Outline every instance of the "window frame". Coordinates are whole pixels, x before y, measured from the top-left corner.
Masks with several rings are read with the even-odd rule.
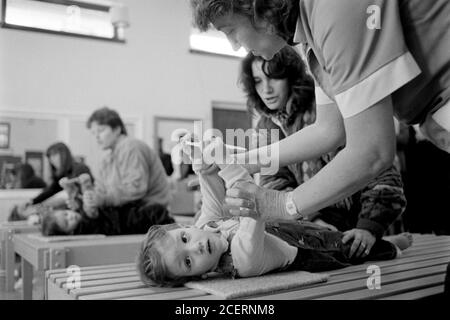
[[[79,38],[99,40],[105,41],[125,44],[127,40],[122,40],[117,37],[117,27],[113,25],[114,31],[114,38],[109,38],[92,35],[87,35],[70,32],[50,30],[41,28],[22,26],[6,23],[6,14],[7,0],[1,0],[2,2],[1,15],[0,28],[17,30],[37,32],[56,35],[69,36]],[[111,7],[109,6],[91,3],[82,2],[74,0],[33,0],[36,1],[64,5],[75,5],[81,8],[95,10],[104,11],[108,11]]]

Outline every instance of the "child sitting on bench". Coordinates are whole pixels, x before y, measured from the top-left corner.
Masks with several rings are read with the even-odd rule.
[[[261,275],[276,270],[300,270],[316,272],[340,268],[370,260],[381,260],[392,259],[412,244],[412,237],[408,233],[391,237],[389,241],[377,240],[370,253],[362,258],[349,257],[351,244],[342,244],[343,232],[333,231],[309,222],[299,221],[273,220],[279,218],[275,211],[270,220],[257,215],[250,217],[229,217],[223,207],[226,190],[241,182],[254,183],[252,178],[243,166],[234,163],[230,155],[226,151],[224,164],[216,163],[210,166],[203,164],[197,171],[203,197],[201,214],[194,227],[177,224],[161,226],[155,225],[150,228],[142,244],[138,259],[138,270],[144,283],[154,286],[177,286],[191,280],[205,278],[209,272],[223,273],[235,277],[248,277]],[[192,136],[187,135],[181,139],[182,151],[191,156]],[[220,139],[216,139],[206,147],[204,153],[210,152],[213,147],[216,151],[228,149]]]
[[[83,207],[82,198],[83,192],[92,188],[92,182],[89,175],[83,174],[78,177],[71,179],[61,179],[60,184],[67,192],[71,206],[74,210],[61,210],[42,207],[40,213],[42,221],[41,228],[42,234],[46,236],[59,235],[98,234],[111,235],[142,234],[146,233],[149,227],[156,224],[165,224],[175,222],[164,205],[156,204],[150,204],[131,202],[118,207],[103,207],[92,210],[88,210]]]

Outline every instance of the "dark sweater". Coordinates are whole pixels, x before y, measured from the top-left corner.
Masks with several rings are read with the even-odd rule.
[[[88,173],[93,178],[89,168],[85,165],[80,163],[74,162],[72,167],[66,174],[59,177],[54,178],[51,184],[47,187],[36,197],[32,200],[32,204],[37,204],[42,202],[46,200],[62,190],[61,186],[59,184],[59,180],[64,177],[71,178],[77,177],[83,173]]]
[[[21,187],[21,188],[26,189],[41,188],[45,188],[46,186],[46,182],[45,184],[44,180],[39,177],[35,176],[32,177],[26,181],[25,181]]]
[[[133,201],[122,206],[116,207],[103,207],[98,209],[99,213],[98,218],[94,219],[89,218],[82,212],[83,217],[76,229],[74,230],[74,234],[96,234],[115,235],[138,234],[145,234],[152,225],[173,223],[175,221],[170,216],[168,210],[163,206],[159,204],[145,204],[141,201]]]

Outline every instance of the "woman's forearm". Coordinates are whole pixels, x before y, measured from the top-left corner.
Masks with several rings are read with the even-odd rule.
[[[392,103],[389,97],[370,108],[351,118],[346,119],[345,124],[346,136],[346,147],[329,163],[311,179],[301,185],[294,191],[293,199],[300,212],[305,214],[312,213],[320,209],[333,204],[342,199],[351,195],[365,186],[374,179],[384,170],[391,166],[395,156],[395,134],[393,122]]]
[[[359,150],[354,150],[344,149],[328,164],[311,179],[307,181],[295,189],[293,193],[293,199],[300,213],[309,217],[310,214],[314,214],[319,210],[333,204],[346,197],[350,196],[361,189],[376,177],[377,173],[383,168],[373,162],[368,162],[361,154]]]
[[[267,146],[252,150],[246,153],[238,154],[236,157],[239,163],[244,165],[245,168],[252,174],[262,171],[264,169],[268,170],[267,173],[275,174],[279,168],[292,164],[318,158],[324,154],[335,150],[345,142],[344,134],[339,127],[334,128],[324,127],[318,124],[314,124],[303,129],[282,140]]]

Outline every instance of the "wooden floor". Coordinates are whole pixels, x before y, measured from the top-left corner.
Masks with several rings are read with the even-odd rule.
[[[285,300],[304,299],[332,300],[337,299],[353,300],[364,299],[388,299],[403,300],[418,299],[437,295],[443,293],[446,267],[450,260],[450,236],[414,235],[414,245],[405,251],[401,257],[393,260],[369,263],[329,272],[330,276],[329,280],[325,283],[263,295],[246,297],[259,300],[270,299],[274,300],[281,299]],[[128,300],[179,299],[193,299],[212,300],[221,299],[220,297],[211,295],[199,290],[184,288],[147,288],[140,281],[134,264],[115,265],[81,268],[82,279],[81,288],[69,289],[67,281],[68,275],[64,269],[48,271],[46,276],[48,299],[74,299],[87,300],[110,299]],[[367,281],[370,275],[366,270],[371,264],[379,267],[381,271],[381,289],[368,290]]]

